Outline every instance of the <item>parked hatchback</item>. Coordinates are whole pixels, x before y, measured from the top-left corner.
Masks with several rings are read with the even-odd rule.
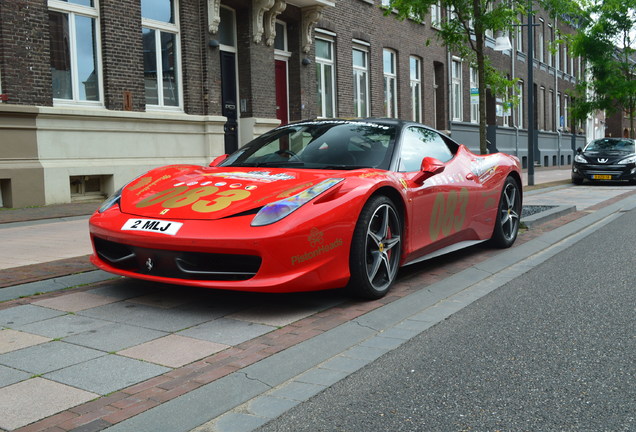
[[[584,180],[597,181],[628,181],[632,184],[636,184],[636,140],[628,138],[615,138],[608,137],[590,141],[584,149],[578,148],[573,162],[571,178],[573,183],[581,185]]]

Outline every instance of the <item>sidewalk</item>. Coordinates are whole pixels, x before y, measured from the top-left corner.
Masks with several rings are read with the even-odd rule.
[[[0,430],[37,431],[167,431],[248,431],[361,367],[474,300],[478,294],[468,294],[474,287],[482,295],[515,274],[502,275],[532,255],[535,266],[541,251],[555,244],[566,246],[569,239],[611,217],[633,199],[636,188],[616,186],[592,190],[599,203],[521,234],[515,247],[505,252],[478,247],[403,269],[391,295],[374,302],[354,302],[336,291],[278,296],[190,289],[106,276],[102,282],[87,284],[81,278],[94,272],[37,282],[39,291],[53,290],[49,293],[7,301],[0,304]],[[541,204],[545,198],[578,188],[558,187],[528,191],[525,199]],[[536,170],[535,180],[560,181],[570,170]],[[52,224],[73,224],[78,220],[58,221],[64,215],[58,212],[54,222],[27,223],[23,227],[42,227],[42,243]],[[23,222],[0,224],[0,236],[14,232]],[[0,271],[0,275],[27,268],[54,267],[56,261]],[[19,244],[20,238],[14,238],[3,244]],[[61,291],[56,283],[74,288]],[[30,213],[46,214],[45,208]],[[25,220],[29,208],[21,212]],[[68,246],[56,244],[61,251]],[[527,265],[513,271],[525,271]]]

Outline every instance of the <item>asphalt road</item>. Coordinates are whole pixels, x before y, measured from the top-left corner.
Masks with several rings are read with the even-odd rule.
[[[630,211],[523,275],[472,304],[361,370],[260,428],[258,432],[307,431],[590,431],[636,431],[636,313],[636,284],[634,270],[636,266],[636,211]]]

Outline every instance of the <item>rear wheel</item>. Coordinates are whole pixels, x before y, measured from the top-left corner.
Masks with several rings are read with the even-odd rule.
[[[521,208],[521,194],[519,186],[514,178],[509,177],[505,180],[499,203],[497,216],[491,240],[491,244],[496,247],[505,248],[510,247],[516,239],[518,232],[520,222]]]
[[[374,196],[366,203],[357,222],[352,241],[350,259],[350,269],[351,277],[348,287],[349,291],[356,296],[371,299],[376,299],[385,295],[395,280],[399,267],[401,252],[401,219],[392,201],[384,196]]]

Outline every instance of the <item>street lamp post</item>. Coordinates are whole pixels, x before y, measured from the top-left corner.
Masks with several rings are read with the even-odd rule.
[[[518,26],[528,26],[527,73],[527,91],[528,133],[528,151],[527,162],[528,186],[534,185],[534,152],[535,130],[534,101],[534,79],[533,75],[534,59],[534,26],[536,26],[533,19],[534,17],[533,13],[532,0],[528,0],[528,23],[515,25]],[[497,38],[495,46],[495,51],[505,51],[512,48],[509,38],[506,36]]]
[[[534,104],[534,79],[533,74],[534,58],[534,28],[533,19],[532,0],[529,0],[528,21],[528,37],[527,68],[528,66],[527,77],[528,82],[527,85],[528,112],[528,159],[527,164],[528,186],[534,185],[534,147],[535,127]]]

